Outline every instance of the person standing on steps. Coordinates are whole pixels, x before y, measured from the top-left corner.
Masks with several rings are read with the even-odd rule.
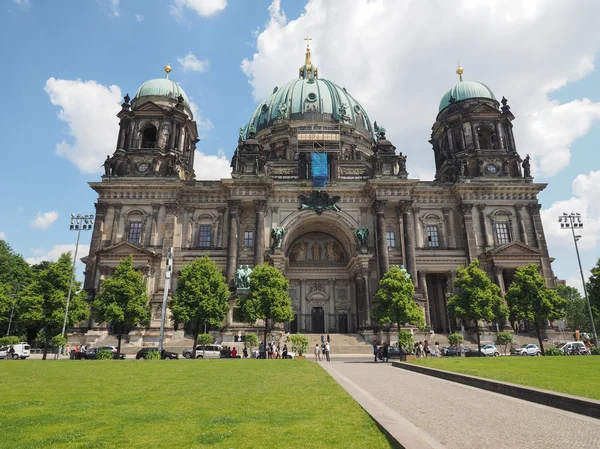
[[[330,362],[330,345],[329,341],[328,341],[325,346],[325,350],[326,360],[328,362]]]
[[[378,348],[377,343],[375,340],[373,343],[373,350],[374,358],[374,362],[377,363]]]
[[[326,339],[328,344],[329,344],[331,340],[330,341],[330,336],[331,335],[327,334],[327,338]]]
[[[323,344],[325,339],[324,334],[322,333],[320,338],[321,340],[321,344]]]

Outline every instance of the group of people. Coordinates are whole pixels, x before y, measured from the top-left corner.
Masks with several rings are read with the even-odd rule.
[[[330,346],[331,340],[329,334],[327,335],[326,340],[324,334],[321,334],[321,343],[319,346],[318,342],[315,346],[314,352],[315,356],[315,360],[318,361],[324,360],[325,361],[330,362]]]
[[[265,341],[261,341],[259,345],[259,358],[278,359],[287,359],[288,351],[287,344],[284,344],[282,348],[279,342],[273,341],[265,345]]]
[[[414,343],[414,355],[418,358],[437,357],[441,357],[442,353],[438,342],[436,341],[433,347],[433,349],[427,340],[422,341]]]
[[[238,358],[238,352],[236,348],[234,347],[225,346],[221,349],[220,353],[220,357],[223,358]],[[246,357],[243,358],[247,358],[247,351],[246,353]]]

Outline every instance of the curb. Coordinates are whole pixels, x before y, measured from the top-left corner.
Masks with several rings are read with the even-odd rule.
[[[529,387],[462,374],[401,362],[392,362],[393,367],[407,370],[474,387],[543,405],[595,418],[600,420],[600,401],[591,399],[587,399],[576,396],[568,395],[535,388]]]

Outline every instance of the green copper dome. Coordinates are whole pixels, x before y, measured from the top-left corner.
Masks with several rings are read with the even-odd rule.
[[[344,88],[340,87],[328,80],[311,76],[293,80],[282,86],[274,89],[273,93],[258,105],[249,122],[247,129],[254,128],[256,132],[269,127],[283,119],[295,120],[326,121],[338,121],[353,125],[357,130],[369,135],[373,132],[370,120],[364,108]]]
[[[441,111],[450,105],[450,98],[452,97],[457,101],[475,98],[482,98],[496,100],[496,99],[493,93],[485,84],[475,81],[459,81],[456,85],[446,92],[441,101],[439,107],[439,113]]]
[[[184,97],[184,102],[189,108],[189,100],[183,89],[175,82],[167,78],[158,78],[147,81],[140,86],[135,95],[135,99],[146,96],[162,96],[176,101],[180,94]]]

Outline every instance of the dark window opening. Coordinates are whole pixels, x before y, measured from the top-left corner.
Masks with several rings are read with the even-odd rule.
[[[142,143],[141,148],[156,148],[157,133],[157,129],[153,126],[149,126],[143,131],[142,136]]]
[[[432,225],[427,225],[426,227],[427,239],[427,246],[430,247],[438,247],[440,246],[439,235],[438,226]]]
[[[253,232],[251,231],[244,231],[243,242],[243,246],[246,247],[252,247],[253,245]]]
[[[499,245],[504,245],[510,243],[510,237],[508,225],[507,223],[496,223],[496,232],[497,240]]]
[[[387,243],[388,248],[393,248],[396,246],[395,237],[395,232],[391,231],[389,231],[386,233],[386,237]]]

